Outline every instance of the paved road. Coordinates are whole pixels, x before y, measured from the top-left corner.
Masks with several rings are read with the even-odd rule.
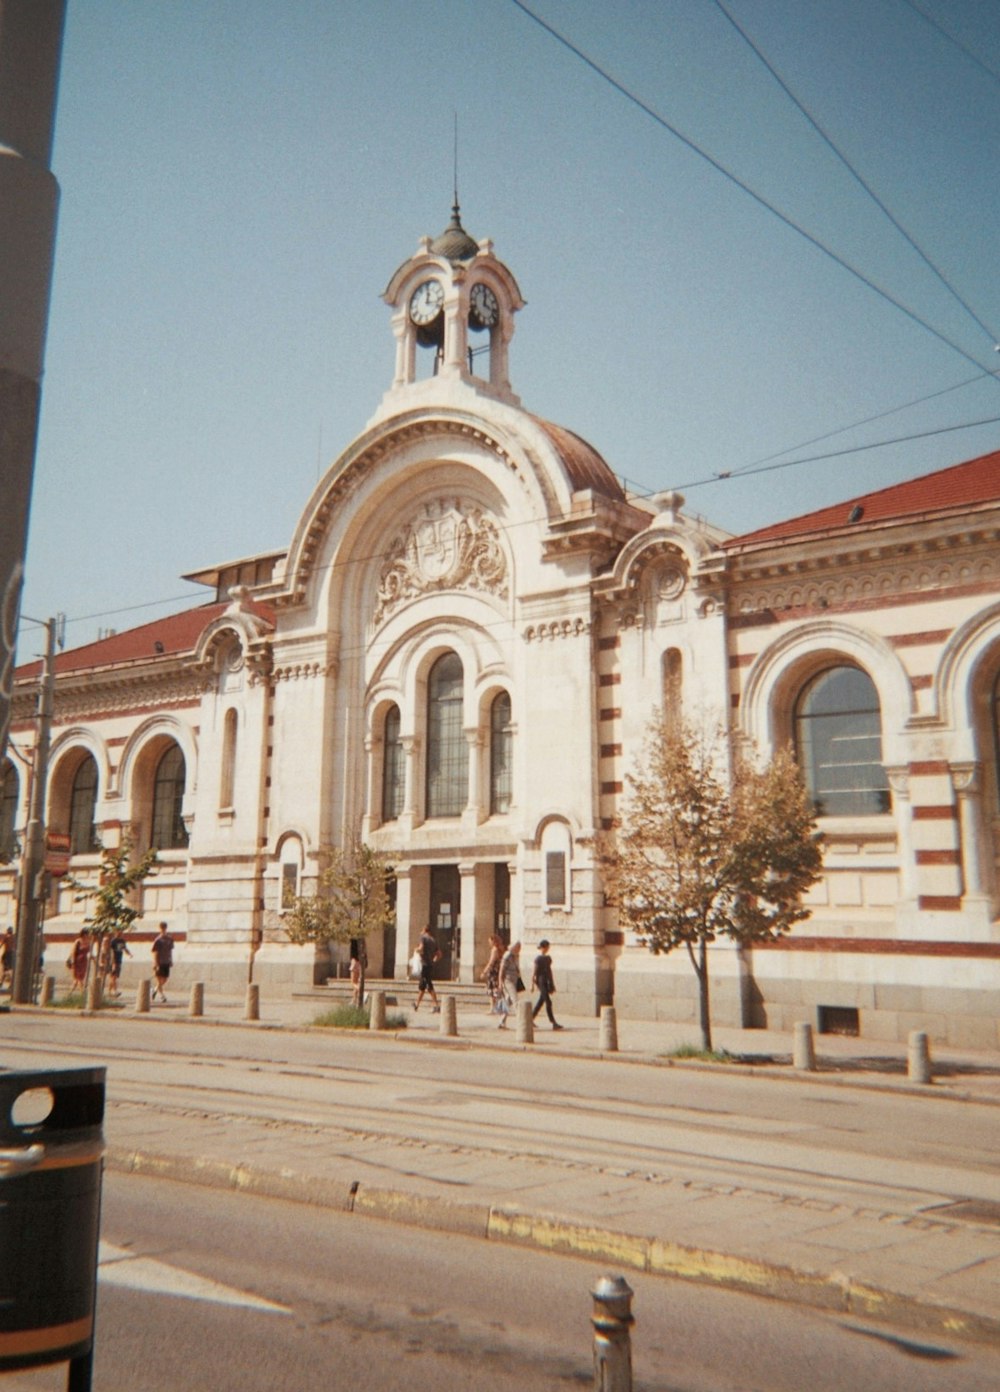
[[[591,1291],[603,1270],[590,1262],[382,1223],[357,1223],[353,1218],[280,1201],[260,1200],[112,1173],[106,1180],[94,1389],[141,1388],[146,1392],[301,1392],[313,1388],[350,1388],[360,1392],[558,1392],[591,1385]],[[977,1392],[1000,1385],[1000,1352],[949,1337],[928,1339],[859,1320],[630,1272],[634,1301],[633,1360],[636,1392],[842,1392]],[[4,1392],[51,1392],[66,1385],[63,1369],[45,1369],[3,1380]]]
[[[13,1068],[104,1061],[110,1066],[107,1138],[113,1163],[323,1201],[369,1213],[558,1248],[600,1252],[616,1262],[845,1307],[951,1325],[957,1315],[988,1332],[1000,1330],[1000,1209],[996,1156],[1000,1107],[919,1090],[845,1087],[821,1077],[793,1082],[769,1076],[495,1048],[441,1046],[427,1033],[399,1040],[338,1032],[211,1028],[162,1013],[153,1019],[22,1012],[3,1023],[3,1061]]]

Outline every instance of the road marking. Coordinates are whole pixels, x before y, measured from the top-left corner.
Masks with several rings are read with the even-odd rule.
[[[183,1270],[152,1258],[140,1256],[102,1240],[99,1246],[99,1279],[106,1284],[148,1292],[253,1309],[263,1312],[287,1314],[291,1311],[286,1307]]]

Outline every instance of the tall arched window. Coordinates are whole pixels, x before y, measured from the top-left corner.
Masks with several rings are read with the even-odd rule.
[[[222,760],[219,805],[221,810],[230,810],[233,805],[237,743],[238,718],[236,709],[232,708],[226,711],[224,720]]]
[[[511,701],[508,693],[502,692],[492,701],[490,717],[490,812],[496,814],[506,813],[510,807],[512,795],[512,756],[513,734],[511,726]]]
[[[426,817],[459,816],[468,802],[468,747],[463,728],[463,670],[461,661],[456,653],[445,653],[433,664],[428,681],[426,803]]]
[[[854,666],[840,666],[826,670],[812,679],[800,694],[795,715],[796,755],[819,816],[851,816],[881,814],[890,810],[891,802],[888,781],[882,762],[880,709],[877,691],[869,676]]]
[[[89,852],[97,848],[99,844],[95,822],[95,816],[98,782],[98,772],[96,762],[92,755],[87,754],[79,765],[73,778],[70,802],[70,822],[71,854],[80,854]]]
[[[382,806],[382,820],[386,822],[397,819],[404,808],[405,778],[405,757],[400,735],[400,710],[394,704],[386,714],[383,727]]]
[[[178,745],[171,745],[158,761],[154,780],[151,845],[158,849],[173,849],[188,846],[188,835],[181,815],[185,785],[186,769],[184,756]]]
[[[11,761],[5,760],[0,773],[0,862],[10,862],[16,854],[16,822],[19,794],[19,780],[17,772]]]

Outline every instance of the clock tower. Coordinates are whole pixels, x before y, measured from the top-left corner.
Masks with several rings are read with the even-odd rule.
[[[382,296],[393,310],[392,325],[396,340],[396,364],[393,385],[382,406],[398,409],[402,393],[409,400],[440,389],[448,382],[462,382],[487,395],[519,406],[520,402],[511,390],[508,373],[508,350],[514,327],[514,315],[525,304],[516,282],[507,267],[494,256],[491,240],[476,241],[462,228],[457,200],[448,226],[437,238],[421,237],[417,252],[397,269]]]

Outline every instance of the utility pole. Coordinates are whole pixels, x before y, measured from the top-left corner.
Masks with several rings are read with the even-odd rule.
[[[54,701],[56,633],[62,619],[61,614],[58,619],[51,618],[43,623],[46,630],[46,649],[38,701],[38,724],[34,755],[34,774],[31,785],[30,802],[19,888],[15,967],[12,994],[14,1004],[32,1003],[35,968],[37,955],[39,910],[44,899],[45,879],[45,816],[48,762]]]

